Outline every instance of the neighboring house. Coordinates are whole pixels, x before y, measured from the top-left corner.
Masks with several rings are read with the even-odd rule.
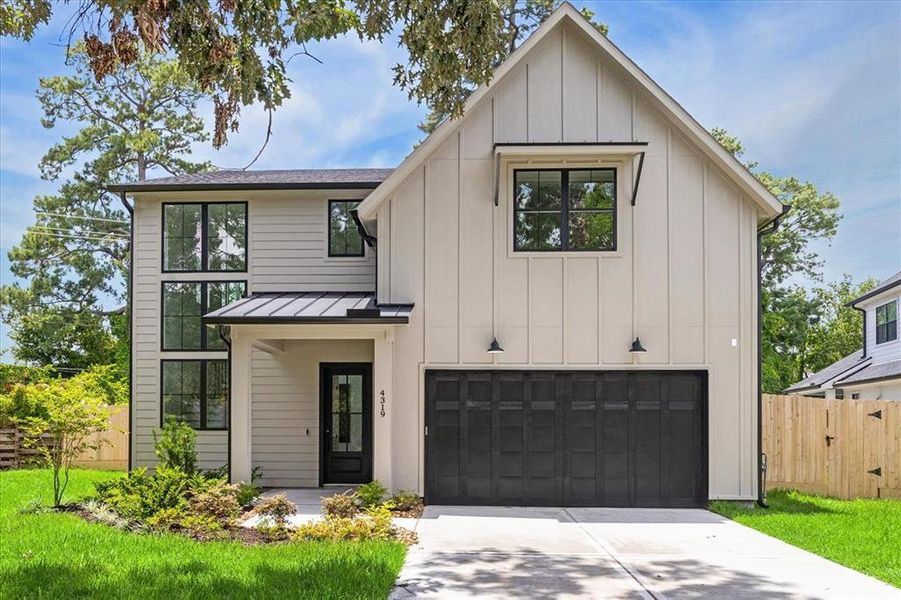
[[[153,432],[169,414],[195,425],[203,467],[229,466],[232,480],[247,480],[258,466],[266,486],[313,486],[378,479],[392,489],[419,490],[430,503],[479,504],[697,506],[711,498],[755,499],[758,479],[757,229],[781,213],[781,204],[668,95],[569,4],[563,4],[468,100],[463,118],[444,123],[393,171],[367,169],[230,172],[175,177],[116,186],[134,202],[132,466],[154,465]]]
[[[783,393],[832,398],[901,401],[901,343],[898,336],[898,319],[901,300],[901,271],[878,284],[875,289],[853,300],[849,305],[863,314],[863,349],[853,353],[786,389]]]

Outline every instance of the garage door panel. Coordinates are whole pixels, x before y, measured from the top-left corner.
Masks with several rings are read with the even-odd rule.
[[[559,505],[574,506],[699,506],[707,500],[706,407],[706,373],[695,372],[426,371],[426,424],[434,428],[427,436],[426,469],[426,502],[441,504]]]

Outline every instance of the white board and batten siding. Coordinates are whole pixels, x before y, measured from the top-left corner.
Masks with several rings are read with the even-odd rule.
[[[375,258],[368,248],[364,257],[327,257],[327,208],[329,199],[363,199],[367,190],[326,191],[189,193],[145,193],[135,197],[134,316],[135,321],[133,426],[132,441],[134,466],[154,466],[157,461],[153,447],[153,433],[160,426],[160,360],[165,359],[222,359],[228,356],[223,352],[193,352],[161,351],[161,285],[163,281],[183,281],[226,280],[247,281],[249,292],[338,290],[345,291],[372,291],[375,286]],[[248,202],[248,271],[239,273],[163,273],[161,268],[162,206],[163,202],[218,202],[243,201]],[[201,468],[209,469],[227,464],[228,435],[226,431],[197,431],[198,456]],[[262,382],[266,381],[265,361],[255,351],[253,376]],[[301,480],[287,474],[285,481]],[[261,456],[267,456],[267,449],[261,448]]]
[[[376,212],[379,246],[379,297],[383,301],[416,303],[410,326],[396,330],[394,431],[421,434],[394,436],[394,488],[421,488],[423,461],[423,372],[429,367],[488,367],[621,369],[625,368],[700,369],[709,371],[710,496],[717,498],[753,498],[756,493],[756,210],[753,204],[657,111],[638,88],[575,28],[568,25],[550,33],[465,116],[461,126],[394,190]],[[501,163],[499,205],[494,207],[495,142],[630,142],[649,142],[636,207],[629,206],[637,161],[631,157],[541,156],[541,166],[611,165],[617,167],[617,249],[609,253],[521,253],[512,251],[512,170],[539,158],[507,158]],[[494,359],[485,351],[495,333],[505,352]],[[627,352],[636,334],[648,351],[638,356]]]
[[[901,311],[901,288],[896,287],[861,304],[861,308],[866,309],[866,355],[872,359],[872,365],[901,359],[901,336],[892,341],[877,344],[876,329],[876,308],[893,301],[897,302],[897,308]]]

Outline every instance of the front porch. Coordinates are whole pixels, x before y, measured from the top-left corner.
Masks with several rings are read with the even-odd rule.
[[[393,328],[373,325],[231,325],[231,352],[230,475],[232,481],[249,481],[254,469],[261,471],[261,485],[273,488],[318,488],[323,485],[364,483],[376,479],[390,487],[393,477],[391,455],[392,421],[391,417]],[[301,495],[304,506],[318,504]]]

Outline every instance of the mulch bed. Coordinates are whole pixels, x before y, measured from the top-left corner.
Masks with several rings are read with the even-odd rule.
[[[420,502],[419,504],[408,510],[392,510],[392,516],[400,518],[410,518],[417,519],[421,518],[422,514],[424,510],[424,505]]]

